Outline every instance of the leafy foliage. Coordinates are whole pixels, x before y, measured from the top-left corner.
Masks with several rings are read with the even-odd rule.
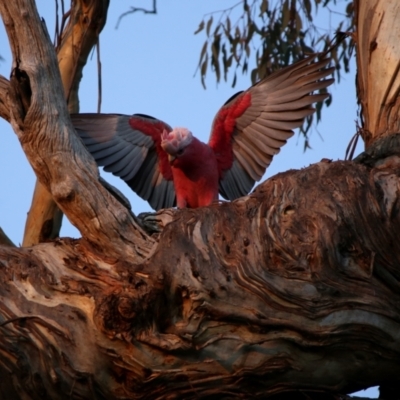
[[[298,60],[311,53],[324,51],[330,46],[337,32],[346,32],[352,30],[354,14],[352,1],[324,0],[242,0],[229,8],[213,12],[204,16],[195,34],[203,33],[207,36],[201,50],[198,69],[203,87],[206,87],[205,80],[209,69],[213,70],[217,82],[226,81],[232,72],[231,85],[235,87],[238,73],[248,73],[251,65],[250,76],[253,84],[268,75],[272,72]],[[337,79],[340,80],[342,70],[348,72],[353,45],[343,40],[338,47],[334,49],[332,56],[336,71]],[[330,14],[324,20],[330,20],[330,25],[321,27],[317,25],[322,16],[322,11]],[[309,118],[302,132],[307,132],[311,126],[312,118]],[[320,120],[321,103],[317,107],[317,120]],[[329,98],[325,103],[329,106]]]

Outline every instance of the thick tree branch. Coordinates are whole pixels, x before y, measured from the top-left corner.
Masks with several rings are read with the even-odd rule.
[[[5,233],[1,227],[0,228],[0,245],[3,245],[15,247],[15,245],[11,240]]]
[[[105,25],[109,0],[96,0],[84,1],[80,0],[72,2],[67,25],[61,35],[57,48],[57,54],[63,87],[67,100],[69,113],[79,113],[79,103],[78,92],[83,70],[91,50],[97,43],[100,32]],[[23,246],[28,246],[57,237],[61,228],[62,214],[54,201],[52,196],[41,183],[37,180],[31,206],[26,223],[23,242]]]
[[[80,0],[73,3],[69,18],[68,23],[61,35],[57,48],[57,56],[63,84],[70,113],[74,113],[79,112],[79,98],[78,93],[83,69],[86,64],[89,54],[97,43],[100,33],[106,22],[109,0],[94,0],[86,1]]]
[[[400,34],[400,5],[399,1],[375,0],[356,0],[355,6],[358,29],[357,30],[357,64],[358,68],[357,79],[358,99],[362,107],[363,137],[366,147],[374,140],[382,136],[387,136],[394,132],[400,132],[400,94],[400,48],[398,41]]]
[[[50,42],[46,28],[42,25],[33,1],[20,0],[0,4],[0,10],[5,24],[14,58],[11,85],[9,92],[9,107],[11,111],[11,123],[38,178],[54,198],[61,209],[79,230],[85,239],[98,248],[103,248],[115,240],[115,248],[110,252],[111,257],[123,253],[135,255],[138,261],[147,255],[152,244],[135,224],[128,211],[119,205],[98,182],[98,170],[93,160],[88,154],[75,134],[66,108],[60,76],[54,49]],[[71,155],[75,161],[71,163]]]
[[[0,275],[0,295],[15,300],[0,304],[0,319],[12,321],[4,326],[0,341],[1,348],[14,349],[0,364],[2,376],[23,366],[30,376],[41,376],[40,383],[51,396],[57,389],[51,370],[60,371],[57,376],[67,388],[68,396],[122,399],[182,398],[193,399],[229,397],[238,398],[265,398],[270,395],[295,391],[286,398],[299,399],[327,392],[324,398],[340,399],[339,394],[349,393],[373,385],[396,385],[400,371],[400,250],[397,244],[400,227],[400,159],[392,156],[369,166],[348,162],[322,162],[300,171],[292,171],[275,176],[263,184],[251,195],[237,201],[195,210],[180,210],[161,235],[157,249],[151,258],[139,267],[133,267],[130,256],[112,263],[92,257],[84,242],[65,240],[36,246],[29,250],[0,248],[0,260],[7,260]],[[20,391],[37,392],[39,384],[33,378],[17,382]],[[58,355],[57,349],[63,349],[63,358]]]
[[[0,117],[8,121],[10,120],[10,115],[8,107],[7,94],[8,94],[9,82],[4,76],[0,75]]]
[[[396,387],[400,370],[400,248],[397,244],[400,230],[400,162],[398,140],[384,137],[355,162],[319,163],[300,171],[290,171],[276,176],[259,186],[255,192],[234,202],[196,209],[177,210],[172,221],[160,235],[157,244],[141,232],[127,210],[119,205],[99,184],[97,168],[74,134],[68,115],[54,51],[30,0],[16,0],[12,2],[0,2],[0,11],[5,22],[14,56],[13,72],[7,100],[11,123],[38,177],[83,236],[83,240],[60,240],[23,249],[0,246],[0,392],[2,398],[52,398],[145,399],[168,398],[200,399],[205,398],[264,398],[275,395],[288,395],[291,400],[314,398],[339,399],[342,395],[373,385]]]

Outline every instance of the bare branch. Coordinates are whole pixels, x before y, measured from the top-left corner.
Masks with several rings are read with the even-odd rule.
[[[10,119],[10,114],[8,106],[8,102],[7,98],[9,86],[9,81],[4,76],[0,75],[0,117],[1,117],[7,121],[11,120]]]
[[[398,41],[400,34],[400,25],[394,21],[400,21],[400,3],[383,1],[363,1],[357,0],[356,5],[358,24],[358,41],[357,62],[358,66],[357,79],[357,95],[361,105],[362,123],[362,135],[367,146],[378,137],[392,134],[394,132],[400,132],[400,121],[398,117],[400,113],[400,48]],[[374,13],[371,13],[371,4],[375,5]],[[393,15],[392,19],[388,21],[388,14]],[[381,17],[375,18],[375,13]]]
[[[102,68],[101,64],[100,47],[100,39],[99,37],[96,46],[97,59],[98,77],[98,97],[97,112],[99,113],[101,112],[102,94]]]
[[[0,245],[10,246],[12,247],[16,247],[14,243],[11,240],[5,233],[1,227],[0,228]]]
[[[138,7],[130,7],[132,8],[128,11],[127,11],[120,15],[116,24],[115,29],[118,29],[120,23],[122,19],[128,15],[132,14],[136,12],[142,12],[145,14],[157,14],[157,10],[156,6],[157,4],[157,0],[153,0],[153,8],[149,10],[149,9],[142,8]]]
[[[56,25],[57,47],[57,53],[64,90],[68,103],[69,112],[79,112],[79,100],[78,93],[83,69],[92,48],[98,41],[99,34],[105,24],[109,0],[86,2],[81,0],[72,2],[73,8],[66,13],[64,7],[64,0],[61,4],[62,18],[60,32]],[[62,215],[49,192],[37,180],[30,210],[25,227],[23,246],[30,246],[39,242],[58,237],[62,220]]]

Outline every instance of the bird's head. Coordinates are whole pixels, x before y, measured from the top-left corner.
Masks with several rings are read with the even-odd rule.
[[[169,134],[165,129],[161,136],[161,146],[166,153],[168,154],[168,158],[171,164],[177,157],[182,155],[185,151],[185,149],[189,146],[193,139],[193,135],[188,129],[184,128],[174,128]]]

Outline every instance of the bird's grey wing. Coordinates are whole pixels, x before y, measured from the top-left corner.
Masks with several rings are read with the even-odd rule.
[[[335,80],[326,78],[333,72],[333,68],[326,68],[331,59],[325,55],[318,60],[319,54],[315,54],[270,75],[247,90],[234,97],[221,108],[214,119],[209,144],[216,153],[220,168],[220,194],[224,197],[231,200],[249,193],[255,182],[262,178],[273,157],[293,134],[293,129],[300,127],[306,117],[314,112],[313,103],[322,101],[328,97],[325,90]],[[325,91],[314,93],[314,91]]]
[[[172,175],[166,154],[161,150],[161,134],[164,129],[171,131],[170,126],[161,121],[148,116],[139,114],[131,116],[116,114],[102,114],[87,113],[83,114],[71,114],[71,120],[80,138],[99,166],[103,166],[105,171],[110,172],[124,180],[141,198],[148,201],[152,208],[157,209],[175,206],[175,192],[172,180]]]

